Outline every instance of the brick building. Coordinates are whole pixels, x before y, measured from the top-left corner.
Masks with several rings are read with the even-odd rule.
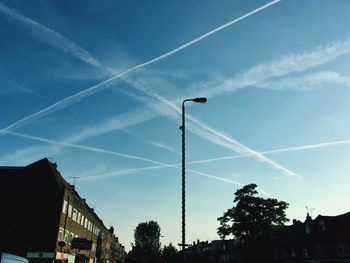
[[[117,262],[120,255],[111,252],[111,247],[118,247],[123,253],[123,248],[116,238],[112,229],[107,229],[102,221],[94,211],[70,184],[66,182],[57,169],[57,165],[50,162],[46,158],[24,167],[0,167],[0,205],[3,209],[0,224],[0,251],[5,251],[28,257],[31,262],[52,262],[56,260],[72,262],[94,262],[98,263]],[[74,238],[78,238],[91,244],[91,249],[87,248],[80,250],[71,245]]]

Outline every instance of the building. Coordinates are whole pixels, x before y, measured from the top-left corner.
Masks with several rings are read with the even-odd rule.
[[[271,259],[267,262],[290,263],[350,263],[350,212],[336,216],[327,216],[319,215],[313,220],[308,213],[305,222],[294,220],[292,225],[285,226],[278,230],[275,235],[264,244],[260,241],[249,247],[249,254],[253,255],[260,259],[264,258],[264,253]],[[242,259],[241,249],[239,240],[215,240],[210,243],[206,241],[202,243],[198,240],[191,245],[186,250],[186,255],[194,262],[209,263],[240,263]]]
[[[333,262],[340,263],[350,263],[350,212],[336,216],[324,216],[320,215],[313,219],[308,214],[304,222],[293,220],[293,225],[287,226],[282,229],[276,238],[276,243],[275,247],[276,251],[276,256],[279,260],[279,262],[290,263],[298,262],[327,263]]]
[[[203,263],[207,262],[214,263],[226,263],[239,262],[238,260],[236,247],[237,241],[233,239],[228,240],[214,240],[209,243],[208,241],[201,241],[197,240],[197,242],[193,242],[193,244],[189,245],[186,250],[186,254],[189,259],[193,262],[199,262]]]
[[[121,247],[112,230],[106,228],[103,222],[95,212],[77,192],[73,186],[66,182],[57,169],[57,165],[46,158],[24,167],[0,167],[0,182],[1,186],[0,197],[0,205],[3,209],[0,226],[0,251],[4,251],[27,257],[32,262],[51,262],[55,260],[73,262],[104,263],[114,261],[111,256],[111,247]]]

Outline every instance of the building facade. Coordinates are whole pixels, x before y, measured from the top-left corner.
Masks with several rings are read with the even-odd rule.
[[[350,212],[336,216],[324,216],[320,215],[313,219],[308,214],[304,222],[293,220],[293,225],[287,226],[277,235],[275,248],[276,250],[276,256],[280,262],[287,263],[295,263],[299,262],[310,263],[350,263]]]
[[[116,262],[117,255],[112,256],[111,247],[121,247],[112,230],[106,228],[103,222],[91,207],[87,204],[85,199],[81,198],[73,186],[66,182],[57,169],[57,165],[47,159],[43,159],[30,165],[23,167],[0,167],[0,183],[2,187],[0,194],[0,206],[4,208],[4,213],[1,217],[0,232],[0,251],[5,251],[26,257],[32,262],[51,262],[55,261],[99,263]]]

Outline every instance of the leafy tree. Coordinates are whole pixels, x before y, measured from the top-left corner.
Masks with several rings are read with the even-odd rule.
[[[160,227],[157,222],[153,221],[139,223],[137,227],[135,228],[134,233],[135,244],[132,244],[132,258],[134,258],[139,262],[159,262],[160,258],[160,251],[161,253],[160,246],[161,248],[160,240],[161,232]]]
[[[231,234],[241,241],[247,241],[263,237],[271,236],[276,228],[285,225],[283,224],[289,220],[286,217],[285,209],[288,207],[288,203],[272,198],[265,199],[257,196],[257,184],[249,184],[240,189],[235,192],[234,202],[236,205],[224,212],[222,216],[217,219],[220,223],[218,230],[219,236],[224,239],[227,236]]]
[[[162,250],[162,262],[170,263],[174,263],[178,262],[178,250],[170,243],[167,247],[166,244]]]
[[[288,221],[285,211],[288,207],[288,203],[272,198],[265,199],[257,196],[257,184],[249,184],[236,191],[234,201],[235,205],[227,210],[222,216],[218,218],[220,225],[217,232],[223,240],[226,236],[233,235],[241,244],[239,247],[241,258],[243,262],[273,262],[272,239],[277,229],[284,225],[284,223]]]

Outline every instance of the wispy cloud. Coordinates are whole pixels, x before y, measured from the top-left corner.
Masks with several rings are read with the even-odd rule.
[[[214,29],[170,51],[155,58],[130,68],[113,77],[102,82],[87,89],[65,98],[37,112],[23,118],[0,130],[0,132],[5,131],[13,130],[22,126],[30,123],[36,119],[57,111],[76,103],[87,97],[111,87],[130,73],[142,68],[160,61],[182,50],[187,48],[204,39],[230,26],[280,2],[282,0],[275,0],[241,16],[241,17],[234,19],[225,24]],[[38,32],[38,34],[49,39],[52,44],[58,48],[70,51],[73,55],[77,56],[87,63],[102,68],[105,72],[106,68],[102,66],[100,62],[92,57],[89,53],[79,47],[73,42],[57,33],[26,17],[25,17],[15,10],[8,7],[3,4],[0,4],[0,10],[11,17],[24,23],[29,25],[35,29],[34,32]],[[55,44],[52,40],[56,40],[57,38],[60,39],[59,44]]]
[[[157,114],[153,111],[147,108],[141,108],[121,115],[117,115],[107,119],[99,123],[94,123],[93,125],[87,126],[81,128],[77,131],[72,133],[63,140],[66,141],[74,143],[82,141],[89,138],[104,134],[111,131],[124,129],[125,128],[145,122],[150,120],[154,118]]]
[[[62,152],[63,148],[57,145],[38,145],[36,146],[32,146],[16,150],[13,153],[1,156],[0,161],[0,165],[9,165],[13,166],[20,165],[28,165],[28,163],[31,163],[38,160],[46,157],[49,158],[53,156],[55,156]]]
[[[313,50],[305,52],[288,55],[273,61],[255,66],[248,70],[232,77],[224,79],[211,85],[203,85],[203,87],[199,86],[195,92],[201,91],[206,97],[214,97],[229,92],[233,92],[250,87],[254,87],[272,89],[282,89],[276,83],[281,84],[282,81],[286,86],[284,87],[292,89],[294,88],[288,84],[289,79],[302,85],[302,81],[308,81],[309,84],[324,81],[336,81],[337,84],[343,84],[348,85],[348,78],[344,77],[337,73],[331,72],[320,72],[292,78],[282,79],[291,73],[300,73],[305,71],[325,64],[350,53],[350,39],[346,39],[344,40],[334,42],[322,47],[318,47]],[[300,89],[300,85],[299,87],[293,89]]]
[[[325,87],[326,85],[332,87],[336,85],[347,87],[350,87],[350,78],[346,76],[343,76],[337,72],[329,71],[322,71],[318,72],[312,73],[296,77],[286,77],[281,79],[270,81],[261,82],[256,85],[257,88],[261,88],[275,90],[288,90],[286,89],[294,90],[309,91]]]
[[[296,71],[302,71],[319,64],[326,63],[348,52],[349,40],[334,43],[310,53],[305,53],[284,57],[277,61],[267,64],[257,66],[246,72],[242,75],[231,79],[225,80],[221,88],[214,90],[211,95],[218,95],[218,92],[230,91],[252,85],[263,86],[263,81],[269,78],[278,77]],[[211,31],[206,34],[187,43],[159,57],[134,67],[110,79],[80,93],[76,94],[41,111],[9,126],[2,130],[12,129],[26,122],[30,122],[31,119],[41,116],[46,113],[59,109],[64,106],[75,102],[86,96],[94,94],[96,90],[107,88],[113,85],[113,81],[117,79],[123,79],[125,75],[135,70],[163,59],[203,39],[228,26],[241,20],[266,8],[280,1],[274,1],[226,24]],[[296,175],[296,174],[267,158],[262,154],[251,149],[219,131],[205,125],[206,135],[201,130],[202,136],[216,143],[245,155],[250,155],[261,161],[268,163],[285,174],[290,175]],[[169,106],[172,103],[161,96],[147,89],[139,89]],[[193,122],[204,127],[202,122],[192,120]],[[172,104],[173,110],[178,111]],[[304,62],[311,59],[311,63]],[[101,63],[95,66],[101,67]],[[107,69],[102,67],[105,71]]]

